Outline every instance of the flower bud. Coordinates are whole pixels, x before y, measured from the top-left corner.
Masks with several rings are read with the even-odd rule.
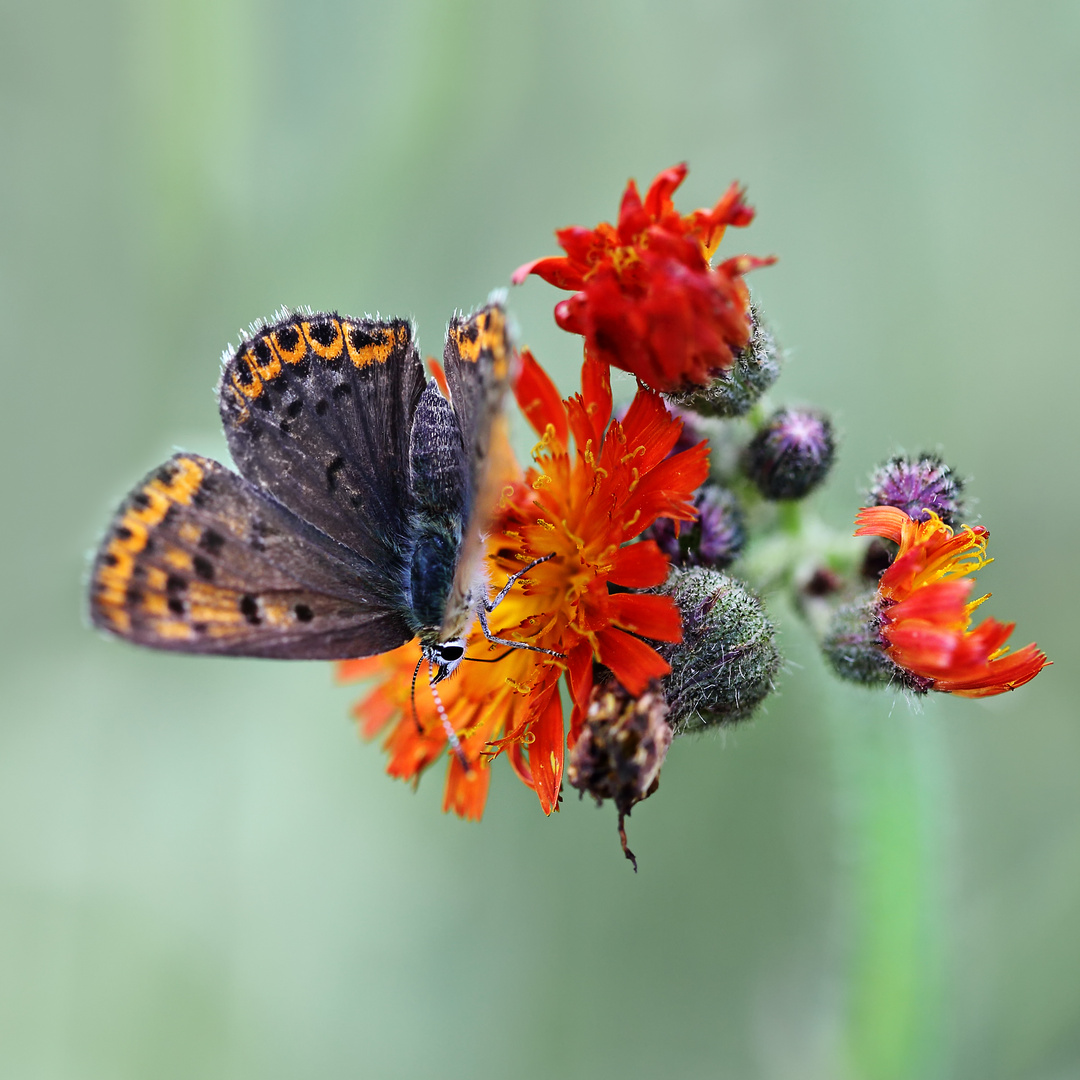
[[[787,408],[777,411],[751,441],[744,452],[742,464],[744,472],[757,486],[764,497],[774,500],[802,498],[823,480],[832,464],[835,449],[831,423],[825,415],[812,410]]]
[[[926,454],[915,458],[902,455],[897,455],[878,468],[871,477],[868,505],[891,506],[899,508],[915,521],[929,521],[929,511],[933,511],[948,525],[955,525],[962,512],[962,482],[938,455]]]
[[[667,518],[660,518],[642,534],[644,538],[654,540],[675,566],[703,566],[721,569],[733,562],[745,545],[746,535],[742,510],[734,493],[714,483],[708,482],[696,492],[694,503],[699,515],[696,521],[689,523],[683,522],[677,537],[675,531],[675,522]]]
[[[634,805],[653,794],[658,788],[660,770],[672,739],[672,730],[667,720],[668,707],[655,684],[639,698],[634,698],[613,678],[601,686],[594,685],[583,729],[568,755],[566,774],[568,782],[583,794],[589,792],[600,805],[606,798],[614,801],[619,813],[618,829],[624,853],[637,870],[636,859],[627,846],[624,821]]]
[[[885,643],[881,635],[882,624],[880,598],[874,593],[837,609],[822,645],[823,652],[833,669],[841,678],[868,686],[892,685],[925,694],[933,683],[908,671],[894,663],[885,652]]]
[[[654,591],[673,597],[682,618],[683,642],[658,644],[658,649],[673,669],[660,683],[670,709],[668,720],[676,734],[734,723],[748,717],[772,690],[781,659],[775,645],[775,631],[760,602],[741,582],[717,571],[704,568],[674,569],[665,584]]]
[[[777,347],[771,332],[763,322],[756,307],[751,305],[748,313],[751,326],[751,335],[745,347],[735,352],[735,362],[731,368],[718,374],[708,386],[666,394],[666,398],[670,405],[707,416],[734,417],[745,415],[777,378],[781,370]]]

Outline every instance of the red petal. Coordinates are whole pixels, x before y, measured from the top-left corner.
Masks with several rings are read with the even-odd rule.
[[[664,459],[676,444],[683,426],[682,421],[671,416],[659,394],[640,386],[622,421],[628,444],[643,446],[643,452],[634,460],[634,467],[643,473],[653,468]]]
[[[666,578],[670,568],[668,557],[660,550],[655,541],[650,540],[624,545],[617,552],[607,576],[610,582],[630,588],[647,588],[662,583]]]
[[[686,163],[681,163],[662,172],[655,178],[647,192],[644,205],[645,210],[653,220],[659,220],[663,211],[671,202],[671,197],[675,190],[680,186],[688,172],[688,167]]]
[[[917,589],[904,600],[887,608],[884,613],[887,622],[899,625],[908,620],[932,621],[939,624],[956,626],[963,630],[967,624],[966,603],[975,583],[971,578],[936,581]]]
[[[612,406],[612,395],[610,381],[610,369],[607,363],[587,353],[582,368],[582,394],[586,412],[593,432],[594,446],[599,447],[602,443],[611,416]]]
[[[933,689],[954,693],[960,696],[977,697],[991,696],[1016,689],[1030,681],[1050,662],[1042,651],[1033,642],[1018,651],[988,662],[981,673],[959,681],[947,679],[936,681]]]
[[[611,622],[623,629],[652,639],[673,642],[682,642],[682,626],[678,608],[671,597],[648,594],[616,593],[608,597],[608,615]]]
[[[579,270],[573,267],[567,258],[552,256],[534,260],[521,266],[513,273],[511,280],[514,285],[521,285],[530,274],[535,274],[558,288],[575,290],[581,287],[583,278]]]
[[[645,229],[649,223],[649,217],[645,214],[635,180],[631,179],[628,183],[623,195],[621,202],[617,226],[619,239],[622,244],[627,245],[631,243],[636,235]]]
[[[731,277],[744,275],[756,269],[774,265],[778,260],[778,256],[757,257],[744,254],[727,259],[716,268],[719,272]]]
[[[542,436],[550,423],[554,428],[556,437],[564,448],[567,444],[568,432],[566,410],[555,385],[527,348],[521,351],[521,366],[514,388],[515,396],[522,411],[536,432]]]
[[[739,227],[745,227],[751,223],[755,214],[754,209],[745,203],[745,190],[740,187],[739,182],[734,180],[708,216],[714,225],[722,227],[728,225]]]
[[[554,314],[557,325],[566,332],[583,335],[587,334],[587,299],[585,293],[580,292],[565,300],[555,305]]]
[[[644,693],[652,679],[658,678],[670,672],[670,666],[651,646],[623,631],[613,627],[600,631],[597,635],[601,662],[610,668],[618,680],[632,695],[639,696]]]
[[[593,681],[593,663],[592,646],[586,638],[569,653],[567,660],[567,682],[573,706],[567,744],[571,746],[576,742],[582,726],[587,708]]]

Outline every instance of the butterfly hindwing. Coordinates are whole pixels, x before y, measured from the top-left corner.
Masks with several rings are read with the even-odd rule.
[[[489,526],[497,494],[489,480],[493,429],[507,388],[513,351],[508,336],[505,311],[499,303],[490,303],[468,317],[455,317],[448,327],[444,356],[444,370],[452,404],[459,423],[465,458],[466,488],[465,511],[466,523],[453,584],[446,604],[440,636],[443,641],[461,635],[471,618],[477,598],[478,568],[482,554],[482,534]]]
[[[381,580],[353,553],[309,525],[219,463],[194,455],[180,453],[145,479],[121,507],[102,544],[92,570],[91,617],[96,625],[134,642],[175,651],[286,658],[335,659],[372,655],[397,647],[411,635]]]
[[[404,320],[354,319],[330,314],[292,314],[259,329],[225,361],[218,399],[230,451],[241,475],[366,561],[401,595],[408,524],[409,439],[411,420],[426,381],[410,323]]]

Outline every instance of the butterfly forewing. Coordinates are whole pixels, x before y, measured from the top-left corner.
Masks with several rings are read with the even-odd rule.
[[[411,636],[398,609],[381,597],[385,585],[371,566],[218,463],[195,455],[179,454],[145,479],[122,505],[98,553],[92,573],[91,616],[96,625],[141,645],[186,652],[290,658],[335,659],[372,655],[398,646]]]
[[[402,320],[351,319],[331,314],[292,314],[260,329],[226,360],[219,389],[220,409],[231,454],[241,474],[301,517],[380,569],[388,596],[402,601],[409,508],[407,504],[410,421],[426,381],[409,322]]]

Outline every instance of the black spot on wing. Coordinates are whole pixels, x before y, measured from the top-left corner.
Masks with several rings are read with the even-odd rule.
[[[330,492],[334,491],[337,485],[337,476],[345,465],[345,461],[343,457],[337,456],[327,465],[325,471],[327,486]]]
[[[329,319],[316,319],[311,324],[310,331],[312,339],[320,345],[328,348],[333,345],[337,338],[338,330],[334,322]]]
[[[219,554],[225,543],[225,539],[221,534],[212,528],[206,528],[201,535],[198,543],[200,548],[213,555]]]
[[[258,600],[252,594],[244,594],[239,601],[239,610],[249,624],[254,625],[258,625],[262,622],[259,612]]]

